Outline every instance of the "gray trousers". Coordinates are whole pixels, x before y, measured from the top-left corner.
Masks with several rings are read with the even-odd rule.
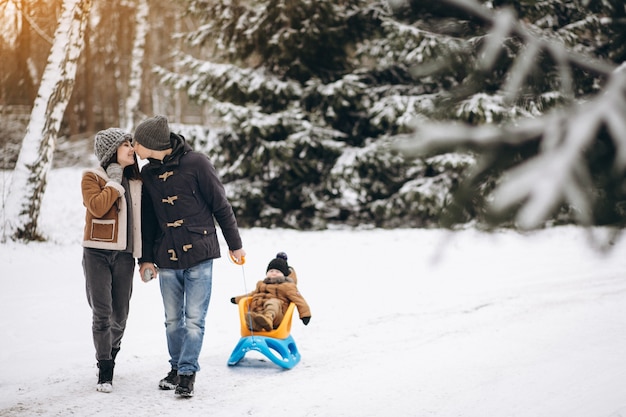
[[[132,293],[133,277],[135,266],[135,261],[131,253],[118,251],[84,248],[83,253],[83,266],[86,283],[86,291],[88,303],[92,310],[92,331],[97,360],[107,360],[112,359],[111,353],[113,348],[119,348],[125,329],[129,310],[130,300]]]

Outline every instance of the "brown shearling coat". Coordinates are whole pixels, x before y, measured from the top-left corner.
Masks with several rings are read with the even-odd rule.
[[[128,209],[124,195],[126,191],[122,185],[109,179],[103,168],[84,170],[81,185],[83,203],[86,208],[85,224],[83,242],[83,247],[112,250],[125,250],[127,245],[127,223]],[[141,257],[141,180],[129,180],[129,185],[132,204],[131,211],[133,218],[133,257],[137,258]]]

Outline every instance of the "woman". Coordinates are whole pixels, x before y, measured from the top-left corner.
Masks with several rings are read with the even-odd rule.
[[[126,324],[132,290],[132,279],[135,266],[135,258],[141,258],[141,225],[140,221],[142,184],[130,134],[119,128],[110,128],[96,133],[94,148],[100,167],[84,171],[81,184],[83,200],[86,212],[83,246],[83,266],[86,282],[87,299],[92,311],[92,331],[99,371],[97,390],[101,392],[111,392],[114,365]]]

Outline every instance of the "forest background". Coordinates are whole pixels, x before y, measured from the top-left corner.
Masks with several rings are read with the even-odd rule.
[[[0,0],[0,142],[3,150],[2,169],[19,168],[21,155],[36,148],[40,156],[51,149],[24,141],[38,116],[47,121],[34,135],[48,139],[57,166],[91,163],[93,134],[101,129],[117,125],[131,131],[143,117],[165,113],[176,131],[184,135],[197,150],[207,153],[219,170],[241,226],[323,229],[340,225],[375,227],[438,227],[475,223],[530,228],[568,222],[622,226],[626,197],[623,175],[626,164],[626,77],[620,67],[626,57],[626,7],[621,0],[490,0],[444,0],[440,1],[364,0],[309,1],[305,0],[176,1],[116,0],[95,3],[88,0]],[[75,74],[57,90],[70,92],[55,130],[52,113],[35,114],[59,34],[82,18]],[[31,172],[32,193],[24,186],[2,191],[6,239],[11,197],[23,191],[34,204],[18,212],[29,217],[30,232],[10,236],[36,238],[38,204],[45,189],[45,170],[34,171],[42,162],[21,163]],[[65,73],[63,60],[52,72]],[[63,22],[63,10],[75,11]]]

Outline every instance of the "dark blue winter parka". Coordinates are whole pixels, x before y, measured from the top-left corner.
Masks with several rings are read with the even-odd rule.
[[[150,159],[141,171],[143,181],[142,218],[143,253],[140,262],[153,262],[160,268],[175,269],[184,269],[192,267],[206,260],[220,257],[220,252],[215,223],[215,219],[220,227],[230,250],[242,249],[242,244],[233,210],[226,197],[225,191],[214,167],[206,155],[193,150],[181,135],[170,133],[172,152],[162,160]]]

